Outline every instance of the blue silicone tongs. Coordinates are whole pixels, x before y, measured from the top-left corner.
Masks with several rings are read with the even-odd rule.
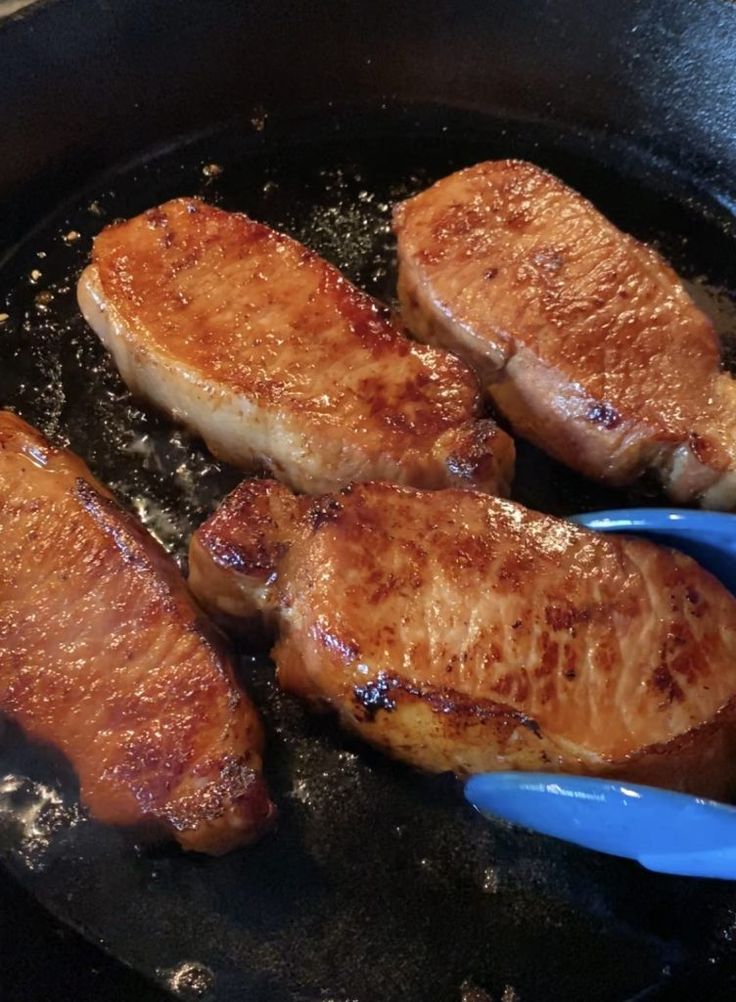
[[[648,869],[676,875],[736,879],[736,808],[705,799],[646,786],[581,776],[540,773],[509,772],[480,774],[466,782],[465,796],[480,812],[592,849],[636,860]],[[690,554],[736,595],[736,515],[673,509],[623,509],[576,516],[573,521],[595,531],[637,533]]]

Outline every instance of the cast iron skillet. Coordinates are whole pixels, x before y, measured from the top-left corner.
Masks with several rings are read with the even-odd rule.
[[[618,225],[662,247],[718,322],[727,350],[736,315],[732,201],[736,191],[736,9],[717,0],[440,2],[240,3],[210,0],[48,0],[0,27],[0,313],[0,405],[11,406],[57,441],[68,442],[179,557],[191,530],[238,479],[170,423],[133,401],[76,310],[73,285],[98,228],[174,195],[196,193],[289,231],[331,259],[368,290],[390,301],[394,292],[393,245],[387,227],[390,204],[455,168],[484,158],[523,156],[550,168],[592,198]],[[732,995],[736,893],[729,884],[677,880],[479,819],[463,803],[454,779],[421,776],[349,740],[277,692],[268,660],[242,651],[242,677],[261,706],[268,729],[267,773],[282,815],[279,830],[256,847],[215,861],[136,845],[128,837],[80,818],[69,767],[8,728],[0,753],[0,854],[7,869],[50,911],[125,962],[187,998],[326,1001],[617,1000]],[[555,513],[661,500],[646,483],[627,496],[596,488],[522,445],[515,497]]]

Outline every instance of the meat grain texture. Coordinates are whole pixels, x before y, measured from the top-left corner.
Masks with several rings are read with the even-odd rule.
[[[451,175],[395,209],[394,222],[399,254],[399,293],[404,321],[420,340],[454,350],[475,367],[494,402],[516,432],[584,475],[616,486],[630,483],[648,468],[655,471],[672,499],[726,510],[736,507],[736,381],[720,370],[720,346],[712,323],[693,303],[676,274],[657,252],[615,228],[592,204],[551,175],[529,163],[507,160],[479,164]]]
[[[195,534],[190,551],[191,587],[214,614],[247,623],[264,618],[278,637],[273,652],[281,685],[317,706],[335,709],[344,725],[398,758],[432,771],[452,770],[461,775],[497,769],[548,770],[619,777],[711,795],[733,793],[736,777],[736,599],[689,557],[639,539],[595,534],[574,525],[477,492],[451,490],[427,492],[381,484],[360,485],[320,498],[297,497],[272,480],[243,483]]]
[[[217,854],[259,837],[275,816],[261,774],[262,728],[255,709],[234,681],[232,659],[222,638],[200,613],[172,559],[93,477],[82,461],[66,450],[55,448],[14,414],[0,411],[0,711],[18,723],[30,738],[52,745],[65,754],[78,775],[82,801],[98,821],[137,828],[155,836],[174,836],[184,848]]]
[[[95,240],[93,261],[81,277],[77,293],[83,314],[110,351],[128,387],[201,435],[214,455],[243,469],[263,468],[295,489],[311,493],[336,489],[352,481],[379,479],[433,488],[455,484],[506,493],[513,473],[513,441],[490,420],[480,418],[481,394],[475,374],[454,354],[410,342],[382,306],[350,284],[334,267],[291,238],[236,213],[228,213],[190,198],[168,202],[135,218],[106,228]]]

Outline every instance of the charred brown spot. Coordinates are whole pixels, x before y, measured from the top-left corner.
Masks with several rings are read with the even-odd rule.
[[[540,641],[542,652],[542,656],[539,664],[533,673],[537,677],[543,677],[551,674],[557,666],[559,659],[559,644],[551,640],[548,633],[545,631],[541,634]]]
[[[532,732],[536,737],[541,738],[542,736],[541,728],[538,722],[533,718],[525,714],[521,713],[518,716],[519,723],[524,727]]]
[[[446,466],[451,475],[460,479],[476,480],[491,473],[496,463],[496,457],[494,451],[494,442],[497,437],[498,430],[494,423],[488,420],[479,420],[473,422],[463,430],[463,436],[456,449],[446,458]]]
[[[679,702],[684,699],[684,693],[667,666],[661,663],[653,672],[651,678],[651,683],[654,688],[665,696],[667,702],[671,703],[675,700]]]
[[[592,423],[599,425],[607,430],[613,429],[619,425],[621,421],[621,417],[618,411],[608,403],[595,403],[590,405],[585,414],[586,419]]]
[[[525,669],[518,669],[520,670],[506,672],[500,675],[491,687],[492,691],[504,697],[509,697],[517,703],[523,703],[528,699],[530,690],[530,685],[527,673]]]
[[[572,630],[578,624],[584,623],[589,621],[591,617],[591,609],[578,609],[571,607],[566,608],[554,606],[549,606],[545,608],[545,619],[549,627],[554,630]]]
[[[530,216],[528,212],[521,208],[513,210],[507,214],[505,222],[508,227],[512,229],[523,229],[530,221]]]
[[[534,569],[533,561],[526,555],[512,552],[504,558],[498,569],[497,576],[497,583],[499,590],[511,592],[518,592],[521,588],[524,581]]]
[[[472,698],[450,687],[430,687],[424,688],[382,671],[376,679],[354,688],[354,698],[357,705],[356,720],[372,722],[379,711],[383,709],[390,712],[396,709],[399,695],[419,700],[434,712],[443,716],[447,727],[457,726],[459,732],[467,720],[472,719],[481,722],[492,722],[497,727],[504,726],[510,735],[516,727],[522,726],[541,737],[541,730],[537,721],[508,704],[482,698]],[[525,671],[507,676],[509,684],[493,688],[497,691],[510,690],[515,701],[522,702],[528,697],[528,685]]]
[[[691,607],[690,614],[697,619],[701,618],[708,610],[709,606],[708,602],[704,599],[700,592],[693,586],[686,587],[686,598]]]
[[[450,205],[434,225],[433,233],[437,246],[441,247],[448,239],[466,236],[482,227],[485,221],[484,213],[480,210],[466,204],[454,202]]]
[[[170,275],[173,278],[197,265],[200,259],[200,251],[197,247],[180,254],[176,259],[171,262],[170,269]]]
[[[672,621],[660,652],[660,657],[662,664],[666,664],[671,671],[685,678],[692,685],[696,680],[699,670],[700,659],[694,650],[692,636],[687,626],[682,622]]]
[[[343,510],[342,504],[336,498],[329,498],[316,502],[312,506],[307,514],[307,518],[308,522],[314,531],[327,524],[336,522],[339,518]]]
[[[508,696],[511,692],[514,681],[514,673],[509,672],[499,676],[492,686],[493,691],[503,696]]]
[[[380,710],[390,712],[396,709],[396,702],[391,693],[396,687],[396,681],[381,673],[376,680],[354,688],[354,695],[361,712],[361,719],[365,722],[372,722]]]
[[[717,443],[710,439],[692,432],[688,438],[688,444],[691,451],[701,464],[714,466],[718,468],[722,468],[722,463],[719,458],[719,449]]]
[[[498,267],[488,267],[483,273],[483,278],[486,280],[492,280],[497,276],[499,271]]]
[[[356,309],[350,323],[351,328],[357,337],[366,345],[377,345],[384,341],[393,339],[394,332],[388,333],[387,328],[387,320],[379,316],[370,316]]]
[[[145,213],[145,217],[149,225],[153,228],[163,228],[168,226],[168,217],[161,206],[150,209]]]
[[[367,592],[367,600],[369,604],[378,604],[397,591],[399,583],[394,574],[385,575],[381,572],[377,572],[368,583],[372,586]]]
[[[442,249],[442,241],[436,240],[433,244],[427,247],[420,248],[416,253],[417,259],[423,264],[431,266],[437,263],[441,260],[443,255]],[[418,304],[415,299],[415,303],[418,307]]]
[[[240,574],[265,577],[272,572],[279,555],[274,552],[274,547],[262,539],[254,540],[252,545],[248,547],[240,546],[229,539],[223,538],[216,534],[203,535],[199,538],[203,546],[211,557],[221,566]]]
[[[689,436],[688,442],[691,452],[699,459],[704,459],[707,448],[707,442],[703,437],[693,432]]]
[[[553,700],[555,696],[555,686],[553,680],[547,680],[542,686],[539,696],[540,701],[543,705]]]

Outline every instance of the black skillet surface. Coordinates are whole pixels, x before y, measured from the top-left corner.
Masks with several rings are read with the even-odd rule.
[[[242,674],[265,716],[269,739],[266,770],[282,816],[277,832],[252,849],[216,861],[135,846],[128,837],[79,818],[69,768],[9,730],[0,752],[0,854],[9,871],[52,912],[134,967],[186,997],[219,1000],[383,1000],[569,1000],[728,996],[736,987],[733,938],[736,934],[736,894],[729,885],[658,877],[631,865],[480,820],[463,804],[458,786],[448,777],[422,777],[344,738],[328,720],[313,719],[275,689],[269,662],[243,651]],[[0,301],[7,316],[0,328],[0,404],[12,406],[56,440],[69,443],[170,548],[181,554],[188,533],[238,477],[160,417],[133,402],[75,308],[73,285],[94,233],[105,223],[175,195],[196,193],[287,230],[320,251],[371,292],[390,300],[394,288],[393,247],[387,228],[389,205],[458,166],[489,157],[519,155],[548,166],[590,197],[622,227],[660,245],[727,332],[734,329],[734,233],[717,162],[693,174],[651,156],[649,136],[631,139],[531,120],[386,99],[348,109],[338,103],[299,111],[253,105],[246,117],[187,142],[179,140],[91,183],[31,230],[54,198],[46,185],[35,188],[37,216],[28,197],[12,205],[20,243],[0,267]],[[612,504],[660,500],[646,485],[623,497],[576,478],[529,448],[522,447],[514,496],[528,504],[560,514]]]

